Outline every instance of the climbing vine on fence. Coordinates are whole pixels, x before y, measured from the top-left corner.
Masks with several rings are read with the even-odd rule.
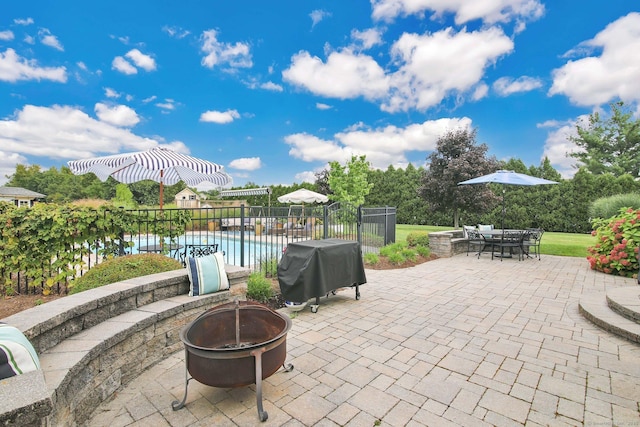
[[[4,294],[13,289],[18,272],[30,286],[42,286],[44,294],[48,294],[54,284],[66,281],[78,273],[85,266],[86,258],[93,249],[99,254],[113,253],[113,246],[119,244],[124,234],[134,230],[136,222],[136,216],[129,212],[121,209],[97,208],[68,205],[44,204],[37,204],[30,208],[20,208],[7,203],[0,203],[0,293]]]

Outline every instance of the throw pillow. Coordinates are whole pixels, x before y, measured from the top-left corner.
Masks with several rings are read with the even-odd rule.
[[[199,257],[188,257],[186,266],[188,275],[190,282],[190,287],[189,296],[197,296],[229,289],[229,283],[224,266],[224,259],[222,253],[218,252],[210,255]]]
[[[0,380],[28,372],[40,369],[39,359],[34,348],[21,331],[14,327],[0,322]]]

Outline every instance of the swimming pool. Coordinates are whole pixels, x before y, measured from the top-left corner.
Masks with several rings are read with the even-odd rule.
[[[253,236],[245,236],[245,240],[243,245],[242,241],[231,233],[223,235],[217,234],[197,233],[195,234],[189,234],[178,237],[174,242],[178,247],[169,251],[167,255],[179,260],[181,251],[182,253],[185,245],[205,245],[218,243],[218,251],[224,252],[224,256],[226,264],[255,268],[260,262],[274,259],[279,260],[286,244],[281,241],[264,242],[257,239]],[[142,252],[138,249],[148,246],[160,246],[161,240],[156,236],[139,236],[132,239],[133,245],[130,249],[130,253],[135,254]],[[169,247],[170,242],[168,238],[164,240],[165,249]],[[148,252],[154,252],[153,249]]]

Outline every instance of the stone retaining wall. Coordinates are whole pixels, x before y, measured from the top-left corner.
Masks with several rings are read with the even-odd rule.
[[[9,317],[2,320],[20,329],[33,344],[40,357],[41,370],[0,381],[0,425],[25,426],[75,426],[84,424],[100,404],[151,366],[183,347],[178,333],[182,327],[208,308],[231,299],[233,294],[240,294],[235,290],[246,286],[249,270],[233,266],[226,267],[232,289],[198,297],[188,297],[189,281],[184,269],[142,277],[108,285],[55,300]]]

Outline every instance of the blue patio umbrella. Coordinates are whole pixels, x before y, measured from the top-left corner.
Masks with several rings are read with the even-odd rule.
[[[511,171],[505,170],[499,170],[493,173],[474,178],[464,181],[458,183],[458,185],[467,185],[493,183],[508,185],[531,186],[553,184],[557,184],[557,182]],[[504,221],[506,209],[505,202],[505,190],[503,187],[502,229],[504,229]]]

